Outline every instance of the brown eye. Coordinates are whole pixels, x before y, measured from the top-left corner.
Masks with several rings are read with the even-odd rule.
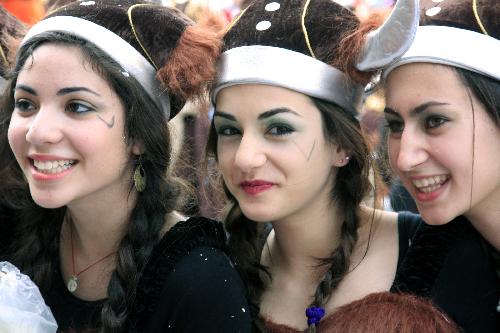
[[[19,111],[20,112],[31,112],[35,110],[35,106],[28,100],[24,99],[20,99],[15,102],[15,109]]]
[[[290,134],[295,131],[294,129],[287,125],[281,124],[274,124],[269,127],[267,131],[268,134],[277,136],[281,136]]]
[[[84,113],[92,111],[96,111],[93,108],[85,104],[77,102],[71,102],[66,107],[69,112],[78,113]]]
[[[426,119],[426,128],[429,129],[437,128],[441,126],[447,122],[449,120],[445,118],[440,116],[431,116]]]
[[[396,120],[386,120],[386,127],[389,128],[389,131],[394,134],[395,133],[400,133],[402,132],[404,128],[404,124],[402,121]]]
[[[222,126],[216,129],[216,131],[218,136],[231,136],[240,134],[240,131],[237,129],[233,127],[227,126]]]

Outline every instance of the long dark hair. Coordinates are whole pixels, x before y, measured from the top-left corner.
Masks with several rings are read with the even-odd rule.
[[[500,127],[500,81],[465,69],[453,67],[458,74],[464,84],[483,105],[487,113],[496,125]]]
[[[78,38],[57,32],[47,32],[31,39],[19,50],[17,62],[0,107],[0,176],[2,183],[0,190],[0,201],[8,206],[21,212],[12,244],[12,261],[31,277],[44,290],[51,288],[52,276],[57,265],[54,258],[58,258],[59,237],[66,208],[48,209],[40,207],[33,202],[26,182],[9,146],[7,132],[14,104],[13,89],[22,66],[32,57],[35,49],[47,43],[56,43],[60,45],[75,46],[81,49],[87,62],[92,66],[93,70],[104,78],[118,95],[123,103],[125,111],[125,135],[127,143],[141,142],[145,151],[140,160],[147,175],[147,190],[139,193],[123,238],[120,243],[116,258],[116,268],[113,272],[108,286],[107,297],[102,309],[102,330],[106,332],[115,332],[123,330],[129,307],[134,297],[140,273],[145,264],[148,256],[159,239],[161,230],[165,222],[165,215],[177,208],[181,185],[168,172],[170,157],[170,140],[166,117],[145,92],[141,85],[132,77],[123,76],[121,67],[93,44]],[[131,171],[137,162],[131,157]],[[133,190],[132,174],[130,174],[130,191]]]
[[[332,201],[336,203],[345,216],[342,224],[340,244],[328,258],[319,258],[319,265],[328,267],[327,271],[318,285],[311,305],[318,306],[325,306],[332,292],[348,272],[350,265],[350,257],[358,238],[358,228],[360,223],[359,208],[361,202],[373,188],[370,178],[370,171],[373,167],[370,156],[368,144],[362,134],[359,122],[352,113],[330,103],[317,99],[312,99],[321,114],[322,118],[324,136],[329,141],[350,152],[351,158],[346,166],[339,168],[331,194]],[[225,218],[225,225],[229,235],[229,246],[231,255],[248,288],[250,300],[257,306],[260,302],[261,296],[266,287],[265,273],[270,277],[269,272],[260,263],[263,240],[266,235],[261,224],[249,219],[243,215],[237,201],[228,190],[226,186],[222,183],[223,188],[229,201]],[[217,135],[212,121],[207,147],[207,157],[216,159]],[[263,322],[257,317],[255,323],[257,330],[264,331]]]

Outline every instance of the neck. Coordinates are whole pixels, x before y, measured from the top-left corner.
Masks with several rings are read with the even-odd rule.
[[[484,239],[494,247],[498,251],[500,251],[500,223],[498,223],[499,209],[500,208],[496,207],[496,211],[492,211],[497,217],[493,219],[493,216],[480,216],[474,215],[469,213],[465,215],[474,227],[480,233]]]
[[[498,251],[500,251],[500,225],[499,220],[500,212],[500,208],[498,204],[500,201],[500,185],[496,191],[490,195],[488,199],[483,202],[464,214],[464,215],[485,239]]]
[[[326,210],[319,211],[315,214],[311,214],[273,222],[273,233],[271,233],[268,242],[269,247],[264,249],[264,256],[269,256],[268,263],[272,268],[292,272],[305,272],[304,267],[316,267],[318,263],[318,258],[322,258],[329,257],[340,241],[340,230],[343,219],[338,213],[336,208],[331,206]]]
[[[132,194],[129,196],[116,200],[103,200],[89,204],[82,203],[68,206],[68,214],[71,220],[73,231],[73,242],[74,250],[78,252],[79,257],[83,257],[94,258],[105,255],[117,250],[120,242],[125,235],[130,219],[130,215],[136,201],[136,196]],[[65,229],[69,229],[66,224]]]

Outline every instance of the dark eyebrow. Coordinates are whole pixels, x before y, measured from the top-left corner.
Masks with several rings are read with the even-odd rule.
[[[216,117],[220,117],[225,118],[232,121],[236,121],[236,118],[232,115],[222,111],[217,111],[217,109],[214,113],[214,118]]]
[[[292,110],[288,108],[284,107],[280,107],[280,108],[271,109],[271,110],[261,113],[258,117],[259,121],[260,120],[271,117],[277,114],[282,113],[291,113],[297,116],[301,117],[299,114]]]
[[[81,91],[83,91],[88,92],[97,96],[99,96],[101,95],[96,92],[95,92],[92,90],[85,87],[66,87],[68,88],[63,88],[58,91],[56,95],[59,96],[60,96],[74,92]]]
[[[32,88],[28,86],[21,84],[15,86],[14,90],[23,90],[32,95],[37,96],[37,95],[36,91]]]
[[[67,87],[69,88],[64,88],[59,90],[56,95],[59,96],[67,94],[78,91],[85,91],[91,93],[95,95],[100,96],[101,95],[97,93],[90,89],[83,87]],[[21,84],[17,85],[16,84],[15,90],[23,90],[27,92],[32,95],[37,96],[37,95],[36,91],[32,88],[28,86]]]
[[[273,116],[280,113],[291,113],[297,116],[301,117],[301,115],[290,109],[285,107],[281,107],[279,108],[275,108],[264,112],[260,114],[259,113],[258,119],[261,120],[272,117]],[[221,111],[215,111],[214,113],[214,117],[218,116],[221,117],[225,118],[232,121],[237,121],[235,117],[232,115],[228,113]]]
[[[411,117],[415,117],[426,110],[426,109],[430,107],[435,106],[449,105],[449,103],[445,103],[433,101],[429,101],[418,106],[411,110],[410,115]],[[384,113],[387,113],[395,115],[400,117],[399,113],[393,109],[389,108],[390,107],[385,107],[384,109]]]

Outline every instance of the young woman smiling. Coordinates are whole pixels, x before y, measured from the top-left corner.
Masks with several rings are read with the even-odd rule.
[[[356,111],[363,92],[363,87],[370,79],[372,70],[394,60],[380,55],[381,45],[390,38],[392,56],[397,58],[410,44],[398,42],[410,39],[419,17],[415,1],[399,1],[392,17],[372,39],[365,38],[368,31],[375,28],[373,23],[361,24],[351,11],[329,0],[311,1],[296,0],[273,2],[259,0],[253,2],[229,27],[224,38],[224,46],[212,95],[215,110],[207,150],[208,154],[216,159],[230,203],[225,220],[230,236],[229,243],[232,255],[248,286],[252,301],[260,308],[254,324],[259,330],[273,332],[328,331],[335,320],[334,309],[374,292],[391,290],[398,264],[408,246],[411,224],[420,222],[418,216],[385,212],[362,205],[362,201],[372,189],[369,178],[371,163],[368,147],[361,133]],[[394,22],[401,22],[405,28],[402,36],[386,34],[394,28]]]
[[[390,133],[388,139],[388,154],[391,166],[414,199],[422,217],[430,226],[424,226],[416,235],[406,266],[411,267],[401,276],[401,290],[429,294],[443,307],[451,308],[454,315],[468,314],[469,331],[494,332],[499,330],[500,242],[500,69],[498,61],[500,50],[500,2],[493,0],[458,0],[438,2],[422,1],[422,15],[415,41],[405,55],[385,70],[386,98],[385,116]],[[462,303],[454,302],[452,297],[461,284],[475,285],[476,300]],[[486,240],[488,249],[479,253],[467,250],[471,244],[478,242],[475,229]],[[477,264],[482,260],[478,255],[491,258],[497,268],[496,280],[491,268]],[[471,272],[489,282],[481,283],[464,277]],[[416,270],[424,278],[415,279]],[[424,269],[422,257],[427,261]],[[470,266],[469,270],[464,270],[464,265]],[[486,314],[485,320],[477,319]]]
[[[225,234],[221,224],[202,218],[186,218],[175,212],[182,194],[180,183],[170,175],[170,136],[167,123],[182,107],[187,97],[199,93],[204,81],[213,74],[198,68],[210,68],[221,41],[211,32],[195,25],[177,10],[164,6],[123,1],[77,1],[61,7],[30,29],[22,43],[0,114],[0,157],[1,198],[18,212],[15,222],[16,230],[0,235],[3,247],[0,257],[8,259],[37,283],[62,332],[222,332],[250,332],[250,319],[244,286],[225,252]],[[164,86],[160,86],[157,76],[163,79]]]

